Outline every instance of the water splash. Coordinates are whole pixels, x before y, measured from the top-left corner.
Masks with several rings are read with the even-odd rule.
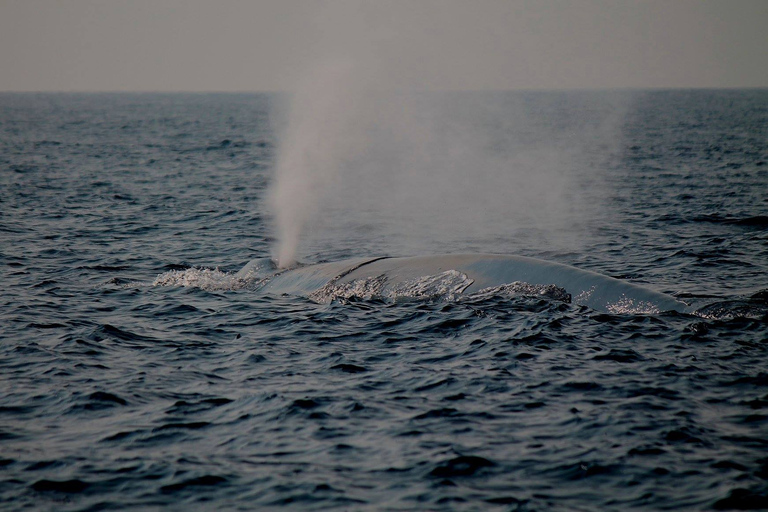
[[[254,274],[243,276],[233,273],[224,272],[218,269],[191,268],[184,270],[172,270],[157,276],[150,286],[159,287],[184,287],[197,288],[207,291],[231,291],[243,289],[252,289],[260,287],[267,278]]]
[[[610,303],[606,305],[609,312],[613,314],[636,314],[640,315],[645,314],[657,314],[661,312],[660,308],[657,305],[650,302],[638,300],[624,296],[619,300],[614,303]]]

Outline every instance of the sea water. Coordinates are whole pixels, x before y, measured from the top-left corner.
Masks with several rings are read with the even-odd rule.
[[[458,108],[448,128],[468,119],[483,137],[452,129],[424,138],[429,155],[403,160],[395,144],[373,145],[346,165],[304,237],[299,258],[307,263],[345,258],[479,252],[526,255],[564,263],[644,285],[691,304],[699,313],[605,314],[539,292],[492,293],[463,298],[424,296],[401,301],[371,294],[338,294],[328,301],[296,296],[269,296],[235,275],[248,261],[261,258],[268,267],[275,247],[274,214],[267,199],[280,143],[273,120],[277,96],[261,94],[0,94],[0,261],[4,270],[0,306],[0,508],[40,510],[194,509],[209,510],[682,510],[768,508],[768,91],[762,90],[462,93],[436,100]]]

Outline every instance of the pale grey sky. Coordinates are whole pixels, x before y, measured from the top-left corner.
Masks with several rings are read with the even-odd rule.
[[[426,89],[607,88],[684,87],[768,87],[768,0],[287,0],[0,0],[0,91],[252,91],[293,89],[309,67],[324,59],[346,58],[386,79],[387,87]]]

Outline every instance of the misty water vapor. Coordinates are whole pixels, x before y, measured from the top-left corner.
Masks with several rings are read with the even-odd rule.
[[[332,187],[344,162],[357,149],[348,136],[352,133],[350,124],[355,118],[347,113],[356,109],[356,96],[353,84],[352,67],[350,61],[336,60],[324,62],[315,67],[309,75],[305,86],[299,89],[292,98],[287,124],[280,137],[280,147],[271,201],[275,214],[279,243],[275,256],[281,266],[288,266],[295,262],[300,237],[314,215],[319,214],[320,201]]]
[[[282,267],[301,259],[344,257],[355,252],[349,241],[357,236],[381,248],[381,254],[402,255],[432,252],[482,251],[519,252],[526,235],[549,238],[553,246],[577,243],[578,233],[598,214],[604,195],[601,175],[619,141],[628,96],[574,92],[441,92],[399,88],[397,63],[391,52],[409,50],[390,42],[377,52],[371,44],[361,44],[364,51],[322,56],[308,69],[289,101],[286,126],[280,131],[271,201],[276,221],[278,242],[273,255]],[[493,248],[473,243],[490,235],[499,241]],[[334,243],[344,238],[348,246]],[[376,34],[387,34],[380,26]]]

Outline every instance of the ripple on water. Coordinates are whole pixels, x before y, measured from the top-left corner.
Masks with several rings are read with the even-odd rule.
[[[406,201],[402,212],[378,215],[374,207],[397,196],[383,187],[361,192],[371,216],[345,200],[323,213],[303,252],[311,260],[440,253],[492,252],[540,257],[643,284],[691,303],[695,314],[627,310],[599,313],[574,303],[563,290],[517,283],[466,296],[466,276],[448,271],[406,283],[391,294],[378,278],[333,289],[322,300],[261,294],[258,289],[276,270],[268,257],[275,238],[265,199],[276,148],[268,117],[272,97],[257,95],[0,95],[2,157],[8,172],[0,172],[0,261],[5,267],[0,320],[0,508],[25,510],[290,509],[313,510],[737,510],[766,508],[768,379],[765,264],[766,91],[747,91],[649,91],[626,95],[497,93],[472,97],[465,110],[491,131],[489,148],[521,157],[503,171],[532,170],[547,148],[586,139],[585,149],[568,155],[569,193],[596,215],[580,215],[566,197],[541,205],[542,219],[509,199],[506,187],[497,187],[501,201],[482,203],[496,223],[454,204],[486,177],[479,166],[456,197],[439,197],[454,220],[419,238],[420,225]],[[614,123],[616,101],[623,108],[620,136],[605,147],[595,135]],[[525,120],[523,130],[498,129],[501,118]],[[549,230],[547,222],[565,211],[569,227]],[[442,192],[451,182],[436,180],[428,188]],[[483,219],[482,229],[469,229],[472,218]],[[607,146],[614,155],[602,166]]]

